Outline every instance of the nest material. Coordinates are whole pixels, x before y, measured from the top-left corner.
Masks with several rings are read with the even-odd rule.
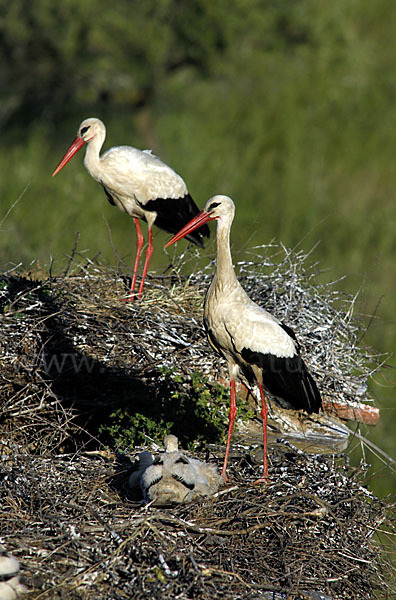
[[[1,521],[1,539],[9,551],[20,560],[22,580],[34,593],[34,598],[107,599],[142,598],[211,600],[245,598],[323,600],[384,598],[391,593],[390,566],[372,539],[376,531],[389,528],[384,505],[360,483],[362,474],[350,468],[339,458],[337,467],[332,457],[309,457],[296,453],[286,447],[274,457],[270,483],[267,487],[251,485],[257,474],[245,459],[232,463],[229,472],[232,482],[212,499],[199,503],[163,509],[142,506],[127,498],[128,460],[122,457],[116,462],[110,457],[96,453],[47,458],[27,456],[14,451],[5,456],[0,471]]]
[[[129,462],[115,479],[116,463],[97,452],[87,453],[86,448],[101,448],[100,442],[92,437],[92,414],[99,414],[133,390],[146,398],[155,392],[163,366],[184,375],[196,368],[216,381],[223,363],[208,347],[201,322],[202,300],[212,274],[212,265],[187,279],[178,274],[149,281],[143,303],[123,303],[128,291],[119,273],[104,265],[89,261],[79,263],[72,259],[64,276],[40,277],[15,271],[4,274],[0,282],[1,321],[1,393],[0,422],[2,465],[0,469],[0,524],[2,545],[22,563],[22,581],[40,598],[175,598],[260,598],[363,599],[392,593],[391,568],[374,543],[372,533],[392,526],[383,524],[391,507],[386,507],[363,486],[357,473],[343,464],[336,467],[333,457],[308,457],[293,450],[277,448],[271,456],[271,482],[267,488],[250,485],[260,475],[245,457],[231,462],[229,474],[234,485],[221,491],[214,500],[170,510],[146,509],[128,499],[127,487]],[[328,398],[349,403],[368,402],[366,379],[379,368],[379,356],[357,343],[365,326],[353,319],[354,300],[339,295],[331,285],[319,285],[303,254],[279,249],[267,248],[260,259],[238,265],[242,281],[250,296],[295,329],[304,357],[320,388]]]
[[[149,280],[143,303],[126,303],[127,288],[121,275],[109,267],[89,261],[84,262],[70,261],[70,274],[59,277],[45,277],[39,280],[14,272],[3,275],[0,282],[0,306],[4,312],[1,338],[2,418],[13,417],[11,434],[16,435],[16,425],[23,421],[17,431],[31,445],[43,445],[43,435],[51,448],[61,445],[71,431],[77,435],[73,409],[89,411],[116,403],[134,389],[142,396],[153,398],[161,369],[167,368],[187,377],[196,369],[215,383],[224,372],[226,364],[208,346],[202,323],[203,298],[212,276],[213,264],[186,279],[179,275],[179,271],[186,270],[186,258],[182,257],[175,275]],[[252,262],[238,264],[240,278],[250,296],[295,330],[305,360],[326,400],[357,406],[369,400],[367,381],[380,367],[381,358],[370,349],[358,343],[366,325],[353,317],[355,300],[336,291],[333,284],[319,284],[315,267],[309,266],[306,255],[270,246],[262,249]],[[28,423],[23,417],[29,413]],[[57,431],[52,425],[56,421]]]

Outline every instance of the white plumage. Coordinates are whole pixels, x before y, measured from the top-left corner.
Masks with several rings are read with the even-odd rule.
[[[87,144],[84,163],[91,176],[102,185],[110,203],[134,218],[137,235],[137,251],[131,287],[131,299],[132,299],[137,277],[137,270],[144,241],[138,219],[144,220],[148,225],[149,239],[138,297],[142,295],[145,277],[153,250],[152,235],[152,227],[154,223],[159,227],[170,233],[175,233],[200,211],[188,192],[185,182],[176,172],[148,150],[143,151],[127,146],[113,147],[100,156],[100,152],[106,136],[106,128],[101,120],[94,118],[88,118],[81,123],[76,137],[55,170],[53,176],[57,174],[83,145]],[[209,237],[209,229],[205,226],[187,238],[198,246],[203,246],[202,237]]]
[[[278,320],[251,300],[238,282],[233,291],[226,292],[220,298],[216,292],[216,285],[215,280],[209,289],[204,313],[207,327],[213,332],[218,343],[225,341],[224,353],[231,351],[231,355],[234,355],[234,348],[239,349],[246,347],[253,351],[265,354],[271,353],[279,357],[293,357],[296,353],[296,343],[280,325]],[[232,343],[232,348],[228,348],[230,339]],[[243,314],[243,327],[240,321]]]
[[[321,400],[319,392],[301,357],[297,340],[293,331],[251,300],[238,281],[233,268],[230,247],[230,231],[235,212],[234,202],[229,197],[217,195],[210,199],[201,213],[198,215],[167,243],[167,247],[203,224],[215,219],[217,220],[217,253],[215,274],[205,299],[204,308],[204,322],[210,345],[227,360],[231,383],[231,401],[226,452],[222,473],[225,478],[231,438],[236,414],[235,379],[241,370],[250,379],[255,379],[259,386],[262,403],[263,434],[264,454],[263,475],[264,481],[268,474],[267,451],[267,407],[263,387],[267,388],[271,393],[288,401],[294,409],[304,409],[310,413],[319,411]]]
[[[176,199],[185,197],[188,192],[185,182],[174,170],[149,151],[141,151],[133,147],[123,146],[112,148],[105,152],[99,159],[99,153],[105,139],[105,131],[98,127],[98,132],[88,145],[84,160],[84,164],[91,176],[105,187],[111,194],[118,207],[129,214],[137,213],[144,215],[144,206],[151,200],[162,198]]]

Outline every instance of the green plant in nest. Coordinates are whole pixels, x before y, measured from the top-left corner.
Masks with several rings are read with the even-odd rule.
[[[133,398],[111,413],[104,424],[100,425],[99,432],[104,437],[107,444],[123,448],[144,445],[153,440],[158,443],[162,444],[164,436],[169,433],[177,435],[183,448],[190,449],[210,443],[223,442],[227,431],[229,403],[229,390],[218,383],[213,384],[200,371],[195,371],[190,375],[185,375],[167,367],[163,367],[156,373],[155,386],[151,390],[151,394],[143,399],[140,394],[138,404]],[[251,418],[251,412],[242,403],[238,411],[238,416],[245,420]]]
[[[132,413],[127,409],[118,408],[109,415],[109,423],[100,425],[98,433],[103,434],[110,445],[123,448],[138,445],[146,445],[148,440],[159,440],[165,435],[170,432],[171,423],[167,423],[162,420],[157,421],[140,413]]]

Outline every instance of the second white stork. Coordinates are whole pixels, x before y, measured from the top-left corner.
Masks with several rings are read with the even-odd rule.
[[[133,299],[139,262],[144,240],[139,221],[141,219],[148,224],[148,243],[138,297],[142,296],[144,282],[153,251],[152,228],[154,223],[160,228],[170,233],[175,233],[200,212],[191,196],[182,177],[148,150],[142,151],[129,146],[113,147],[100,156],[100,152],[106,136],[105,124],[97,118],[88,118],[80,124],[77,135],[53,173],[53,177],[62,169],[84,144],[87,144],[84,164],[91,176],[102,185],[110,203],[134,218],[137,236],[137,249],[131,287],[130,299]],[[186,236],[188,240],[203,248],[203,237],[209,237],[209,228],[205,224],[199,230]]]
[[[250,299],[238,281],[233,268],[230,247],[230,231],[235,212],[234,202],[227,196],[217,195],[209,200],[203,210],[165,245],[169,246],[209,221],[217,219],[217,251],[215,275],[206,295],[204,306],[204,324],[211,346],[227,360],[229,370],[231,398],[227,442],[222,474],[225,478],[232,434],[237,411],[236,402],[235,381],[240,369],[249,380],[256,380],[260,391],[262,410],[264,458],[263,463],[263,477],[258,479],[256,483],[266,481],[268,477],[267,438],[267,406],[264,388],[274,395],[284,399],[295,409],[303,409],[309,413],[318,413],[321,406],[321,397],[315,382],[308,370],[301,356],[298,342],[292,329],[281,322]]]

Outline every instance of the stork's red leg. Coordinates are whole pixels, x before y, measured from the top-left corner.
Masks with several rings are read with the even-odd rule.
[[[267,445],[267,417],[268,411],[266,399],[263,389],[262,384],[259,383],[259,387],[260,391],[262,407],[261,411],[263,431],[263,477],[258,479],[254,483],[256,484],[266,482],[268,482],[268,468]]]
[[[148,267],[153,251],[152,229],[153,228],[149,227],[148,232],[148,245],[146,251],[146,255],[145,260],[140,287],[139,289],[138,298],[141,298],[143,292],[144,282],[147,273]]]
[[[137,237],[137,248],[134,268],[131,286],[129,299],[131,302],[134,298],[134,290],[136,283],[138,269],[142,248],[144,244],[144,239],[141,228],[140,224],[140,220],[137,218],[133,218],[135,224]]]
[[[222,476],[227,480],[226,472],[226,468],[228,460],[231,440],[234,424],[237,412],[236,399],[235,383],[235,379],[230,379],[230,400],[229,421],[229,425],[227,438],[226,449],[225,457],[222,472]]]

